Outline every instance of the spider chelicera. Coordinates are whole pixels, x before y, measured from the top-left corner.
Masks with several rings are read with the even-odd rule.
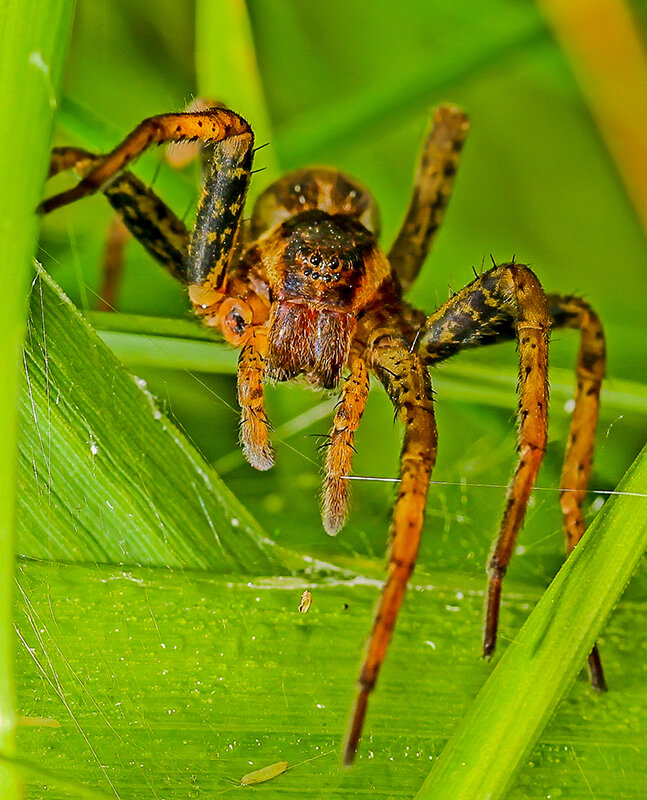
[[[44,213],[101,190],[129,229],[157,261],[186,285],[195,312],[205,324],[220,329],[226,341],[241,348],[237,375],[241,445],[250,464],[262,471],[271,467],[274,459],[263,396],[263,380],[283,381],[303,376],[312,386],[341,391],[328,444],[322,496],[323,525],[330,534],[338,533],[345,521],[354,436],[366,404],[371,372],[383,383],[404,429],[399,488],[393,511],[388,554],[388,574],[376,611],[359,679],[358,690],[343,757],[350,764],[358,748],[369,696],[375,685],[417,556],[429,483],[438,447],[429,367],[467,348],[516,338],[519,356],[518,461],[508,489],[502,522],[488,566],[483,656],[491,655],[495,647],[502,582],[546,446],[548,391],[548,344],[552,327],[579,328],[581,335],[574,409],[561,480],[561,501],[569,553],[585,531],[582,505],[591,469],[600,390],[605,368],[604,334],[599,319],[587,303],[577,297],[545,294],[535,273],[517,262],[496,265],[481,274],[429,316],[402,299],[418,274],[445,213],[468,126],[467,116],[453,105],[435,109],[419,162],[410,204],[397,238],[386,255],[378,246],[378,209],[370,193],[354,180],[330,168],[301,169],[284,176],[260,195],[249,219],[242,217],[254,150],[254,135],[248,123],[233,111],[219,107],[147,118],[110,154],[98,156],[76,148],[60,148],[53,151],[51,174],[74,167],[83,179],[74,187],[42,202]],[[197,140],[205,146],[205,177],[194,228],[190,232],[175,214],[125,167],[152,144]],[[606,688],[596,648],[589,657],[591,680],[596,689]]]

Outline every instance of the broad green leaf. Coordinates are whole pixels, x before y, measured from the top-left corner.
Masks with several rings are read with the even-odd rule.
[[[18,549],[21,554],[40,559],[154,565],[209,569],[215,572],[253,574],[285,571],[290,558],[265,537],[261,529],[169,420],[139,380],[129,374],[39,267],[31,293],[31,312],[24,355],[25,379],[21,400],[19,527]]]
[[[322,798],[370,793],[380,798],[412,797],[492,668],[477,658],[482,593],[456,591],[456,583],[427,584],[425,576],[417,576],[373,705],[358,763],[351,771],[340,766],[339,751],[353,690],[352,679],[378,586],[372,582],[229,577],[174,570],[25,562],[20,565],[21,712],[27,719],[19,737],[24,758],[51,772],[119,796],[182,798],[233,791],[232,783],[251,770],[286,759],[295,768],[263,787],[268,797],[300,796]],[[586,790],[577,791],[583,772],[598,797],[639,797],[645,778],[644,740],[635,724],[647,714],[643,666],[620,654],[628,651],[627,624],[645,624],[644,604],[621,606],[607,629],[603,650],[610,679],[622,669],[622,679],[608,696],[595,696],[581,677],[521,771],[516,797],[539,799],[569,786],[569,797],[586,797]],[[506,612],[519,624],[538,597],[517,591],[506,603]],[[301,591],[308,586],[315,602],[306,616],[297,611]],[[69,796],[54,781],[47,780],[50,798]]]

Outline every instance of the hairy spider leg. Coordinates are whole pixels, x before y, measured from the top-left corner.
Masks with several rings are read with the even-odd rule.
[[[360,739],[369,697],[374,688],[417,557],[424,517],[428,487],[437,452],[437,435],[433,406],[430,377],[417,354],[410,352],[409,346],[395,330],[389,333],[382,330],[369,343],[367,358],[369,365],[383,384],[404,427],[404,438],[400,461],[400,485],[393,512],[387,567],[387,579],[377,605],[373,624],[358,682],[358,691],[344,748],[344,764],[352,763]]]
[[[124,252],[130,230],[154,257],[177,279],[186,282],[183,272],[186,259],[186,243],[188,232],[180,221],[154,193],[140,182],[130,173],[122,173],[119,178],[119,192],[106,192],[113,195],[111,203],[118,213],[110,222],[107,233],[101,284],[98,294],[97,310],[114,312],[123,270]],[[52,150],[49,178],[63,170],[73,168],[82,177],[101,163],[103,157],[89,152],[81,148],[65,147]],[[205,151],[200,141],[186,140],[167,144],[165,160],[178,170]],[[196,98],[185,109],[185,113],[225,107],[221,102]],[[129,209],[130,224],[126,225],[123,220],[126,212],[121,213],[121,207]],[[162,258],[157,257],[160,250]],[[121,202],[127,200],[124,207]]]
[[[604,376],[606,359],[604,333],[598,316],[588,304],[579,298],[549,294],[547,298],[552,319],[552,329],[567,327],[581,330],[581,341],[577,367],[578,377],[574,408],[560,483],[562,489],[561,502],[565,525],[567,553],[571,552],[582,536],[586,528],[581,508],[592,468],[595,431],[597,424],[601,383]],[[497,343],[515,337],[512,318],[498,304],[487,308],[480,308],[479,324],[470,332],[435,343],[433,355],[425,358],[432,364],[453,354],[465,347]],[[598,650],[596,645],[589,656],[588,663],[592,686],[601,691],[607,689]],[[481,301],[477,296],[476,305]]]
[[[432,246],[436,234],[442,222],[451,194],[462,148],[469,128],[469,122],[466,114],[455,106],[443,105],[433,111],[431,124],[418,162],[412,196],[404,221],[388,255],[389,260],[400,281],[403,291],[407,291],[415,280]]]
[[[228,268],[234,254],[241,217],[251,176],[254,136],[249,130],[231,136],[212,147],[213,152],[205,167],[206,175],[189,246],[188,273],[189,282],[206,290],[222,293]]]
[[[171,142],[166,146],[165,151],[164,158],[167,164],[175,169],[182,169],[197,158],[201,158],[203,153],[203,147],[200,141],[184,141],[182,142]],[[219,100],[196,97],[184,106],[183,113],[192,112],[201,112],[216,108],[226,108],[225,104]]]
[[[187,281],[219,292],[222,287],[236,237],[245,197],[251,174],[254,138],[251,128],[243,118],[228,109],[216,108],[202,111],[160,115],[144,120],[112,151],[94,162],[79,183],[71,189],[48,198],[40,205],[40,212],[46,213],[100,190],[151,145],[172,142],[197,140],[214,147],[203,192],[199,205],[196,222],[190,239],[187,269]]]
[[[567,555],[571,552],[581,539],[586,528],[582,507],[588,485],[593,462],[594,440],[598,417],[601,384],[605,374],[606,356],[604,332],[600,320],[589,304],[577,297],[564,297],[550,294],[548,298],[554,327],[566,327],[580,330],[581,338],[576,369],[577,379],[574,408],[567,442],[565,458],[560,483],[561,491],[560,502],[564,519]],[[607,689],[597,644],[589,655],[588,664],[592,687],[600,691]]]
[[[263,406],[264,359],[267,348],[266,333],[253,324],[254,312],[244,300],[238,301],[226,298],[225,280],[235,248],[245,197],[251,174],[253,151],[253,136],[249,127],[241,133],[232,123],[230,137],[214,145],[206,164],[206,181],[198,207],[195,227],[191,234],[167,206],[137,178],[128,172],[122,172],[105,184],[106,177],[98,181],[97,174],[104,175],[106,162],[126,163],[134,158],[135,145],[140,146],[146,139],[142,133],[154,123],[167,130],[172,120],[177,123],[172,140],[192,139],[197,126],[208,127],[208,132],[201,138],[208,143],[213,140],[213,118],[221,114],[244,123],[238,116],[221,108],[207,112],[162,116],[145,122],[108,156],[93,156],[84,151],[68,149],[55,155],[53,171],[75,166],[86,175],[78,186],[86,185],[89,178],[99,182],[104,193],[132,233],[168,271],[188,286],[190,298],[198,314],[209,324],[221,324],[226,337],[234,344],[248,343],[241,353],[238,375],[238,393],[241,409],[240,437],[244,452],[251,464],[259,469],[268,469],[273,464],[273,452],[267,436],[268,422]],[[48,211],[77,198],[64,192],[43,204],[42,210]],[[245,332],[241,338],[237,335],[240,323]],[[166,141],[159,135],[154,141]]]
[[[272,467],[274,462],[274,452],[268,436],[270,424],[264,407],[263,383],[265,372],[265,357],[267,350],[267,331],[263,326],[252,330],[240,354],[237,374],[238,400],[241,410],[239,436],[244,455],[249,463],[258,470],[266,470]]]
[[[222,300],[224,282],[235,244],[251,172],[254,139],[251,129],[243,119],[227,109],[215,108],[200,112],[161,115],[144,121],[110,154],[96,156],[78,148],[65,148],[54,151],[50,175],[73,166],[84,176],[74,189],[53,196],[41,204],[40,211],[46,213],[101,189],[136,238],[177,278],[190,285],[189,295],[199,294],[199,302],[193,303],[202,310]],[[132,174],[120,171],[152,144],[198,139],[210,147],[211,152],[207,162],[205,186],[199,203],[195,225],[190,237],[184,225],[156,195]]]
[[[39,207],[40,213],[47,213],[98,191],[110,180],[152,145],[157,145],[168,142],[198,140],[207,144],[220,142],[236,136],[252,136],[251,128],[243,118],[228,109],[217,108],[196,112],[164,114],[148,118],[140,123],[115,149],[101,158],[75,187],[44,200]]]
[[[511,322],[517,338],[520,368],[518,422],[518,461],[513,477],[508,487],[504,514],[488,567],[488,584],[483,645],[483,657],[490,657],[495,648],[502,583],[545,450],[547,437],[548,372],[548,344],[551,321],[546,297],[536,276],[525,266],[511,263],[494,267],[471,283],[428,318],[425,331],[420,341],[420,353],[425,363],[432,364],[467,346],[478,344],[480,339],[488,340],[494,335],[497,322],[505,322],[505,316]]]
[[[158,196],[138,178],[128,171],[124,171],[103,188],[102,192],[127,228],[157,262],[176,279],[186,284],[188,280],[186,269],[189,235],[186,226]],[[64,170],[73,169],[82,176],[86,174],[102,161],[103,157],[77,148],[66,147],[53,149],[50,164],[50,177]]]
[[[347,366],[350,372],[343,385],[329,440],[325,465],[325,476],[322,491],[322,517],[325,530],[332,535],[338,533],[344,525],[347,513],[348,491],[348,481],[344,479],[350,474],[352,457],[354,437],[364,411],[370,387],[370,380],[366,362],[355,353],[351,351]]]

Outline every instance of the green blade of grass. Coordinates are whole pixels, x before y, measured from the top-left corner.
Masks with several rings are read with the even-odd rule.
[[[252,31],[245,0],[225,0],[215,3],[210,0],[197,0],[196,5],[196,67],[198,91],[202,97],[224,101],[253,123],[257,147],[271,142],[271,123],[257,60]],[[263,154],[264,182],[270,182],[279,176],[279,167],[275,152],[271,147]]]
[[[501,660],[442,753],[434,768],[416,796],[416,800],[493,800],[503,797],[558,704],[574,681],[611,611],[619,599],[647,547],[647,446],[628,471],[618,487],[619,494],[608,501],[554,580]]]
[[[29,268],[35,247],[38,223],[35,213],[47,168],[52,119],[70,30],[73,6],[72,0],[5,0],[0,5],[0,104],[5,111],[0,140],[0,170],[4,189],[0,194],[0,239],[3,257],[3,288],[0,297],[0,489],[0,750],[11,755],[14,749],[15,717],[13,707],[14,648],[13,601],[14,522],[16,495],[16,399],[18,387],[18,360],[24,329]],[[0,798],[18,797],[15,774],[2,768],[0,772]]]

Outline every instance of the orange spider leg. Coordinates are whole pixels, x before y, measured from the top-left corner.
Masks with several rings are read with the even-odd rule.
[[[405,430],[400,462],[400,486],[393,513],[387,570],[387,579],[376,609],[374,621],[358,683],[358,690],[344,751],[344,764],[352,763],[360,739],[369,697],[375,686],[380,668],[385,656],[404,596],[408,581],[414,569],[419,546],[429,483],[437,452],[437,436],[429,375],[417,355],[410,352],[406,343],[396,335],[381,333],[369,347],[369,363],[386,388]]]
[[[506,268],[502,276],[503,290],[515,306],[516,328],[520,366],[519,405],[518,413],[519,425],[518,437],[519,451],[517,466],[507,492],[505,509],[499,533],[488,567],[488,582],[483,651],[484,657],[489,657],[495,649],[502,581],[505,574],[546,447],[548,416],[548,344],[551,322],[545,295],[536,276],[526,268],[514,265]]]
[[[416,171],[414,189],[404,221],[388,255],[388,259],[400,281],[403,291],[407,291],[415,280],[432,246],[434,237],[440,226],[451,195],[461,150],[468,132],[469,124],[467,115],[456,106],[439,106],[433,111],[431,127],[425,141]]]
[[[345,523],[347,511],[348,483],[345,477],[350,474],[352,455],[354,451],[354,436],[364,411],[370,385],[369,373],[365,362],[352,352],[349,361],[350,374],[342,387],[342,394],[334,420],[325,465],[325,476],[322,494],[322,515],[324,527],[329,534],[333,535],[339,532]]]
[[[62,172],[73,169],[81,176],[87,173],[87,171],[100,162],[100,156],[91,153],[82,148],[68,146],[53,148],[50,155],[50,163],[48,177],[49,179]]]
[[[549,320],[542,318],[532,320],[524,320],[517,323],[520,362],[519,453],[517,467],[507,491],[505,510],[497,540],[488,565],[488,582],[485,627],[483,641],[483,657],[489,657],[493,653],[496,641],[501,594],[501,586],[525,513],[530,494],[535,484],[539,468],[546,448],[547,432],[547,407],[548,395],[547,368]]]
[[[100,163],[94,166],[76,186],[71,189],[48,198],[40,206],[41,213],[46,213],[94,193],[152,145],[158,145],[163,143],[190,140],[199,140],[207,144],[215,143],[237,136],[252,136],[251,128],[244,119],[230,110],[219,108],[197,112],[164,114],[148,118],[139,124],[124,141],[108,154],[100,158]]]
[[[128,238],[128,230],[118,216],[114,216],[109,224],[102,273],[102,283],[98,293],[97,310],[109,312],[114,311],[119,283],[121,278],[124,248]],[[101,158],[81,148],[69,147],[59,147],[52,150],[50,158],[49,178],[69,169],[73,169],[81,176],[85,174],[94,166],[100,163]]]
[[[512,263],[495,267],[479,277],[453,297],[427,320],[425,332],[420,341],[420,352],[425,362],[430,363],[447,357],[463,348],[497,340],[512,327],[517,339],[520,363],[519,404],[519,454],[516,469],[507,491],[505,511],[488,567],[488,582],[483,650],[484,658],[492,655],[496,640],[502,583],[545,450],[547,435],[548,371],[548,343],[551,321],[546,297],[536,276],[525,266]]]
[[[175,278],[187,284],[186,265],[189,236],[187,229],[181,221],[151,189],[129,171],[124,171],[101,190],[125,226],[150,254],[159,263]],[[82,176],[87,174],[98,164],[102,162],[103,156],[92,154],[80,148],[66,147],[53,149],[50,164],[50,177],[68,169],[73,169]],[[111,245],[124,246],[121,231],[117,236],[109,238],[106,260],[113,264],[117,254],[109,253]],[[114,290],[111,284],[107,286],[108,295],[101,294],[111,304],[110,292]]]
[[[167,145],[165,149],[164,159],[169,165],[175,169],[182,169],[189,165],[193,160],[200,157],[203,153],[203,147],[200,141],[184,141],[180,142],[172,142]],[[195,97],[192,101],[185,105],[183,113],[201,112],[216,108],[226,108],[225,104],[216,100],[211,100],[200,97]]]
[[[560,500],[565,526],[567,554],[571,552],[583,536],[586,526],[582,510],[593,462],[594,440],[598,417],[601,384],[605,374],[606,358],[604,333],[599,318],[587,303],[577,297],[548,296],[555,326],[572,328],[581,330],[581,340],[576,370],[577,382],[575,401],[560,484],[562,490]],[[603,691],[607,688],[597,646],[590,653],[588,661],[591,683],[595,689]]]
[[[273,466],[274,460],[273,449],[268,436],[269,422],[264,407],[263,382],[265,371],[265,357],[267,350],[267,332],[265,328],[253,329],[240,354],[237,373],[238,391],[238,401],[241,408],[240,425],[240,441],[245,457],[251,465],[260,470],[266,470]]]
[[[253,154],[253,134],[247,123],[235,113],[222,107],[199,112],[162,115],[145,120],[118,146],[108,155],[90,157],[91,161],[83,164],[85,175],[74,189],[53,196],[41,204],[40,211],[45,213],[101,189],[134,235],[173,274],[189,286],[189,295],[200,314],[214,310],[225,297],[225,280],[229,266],[236,253],[236,241],[247,188],[249,184]],[[195,226],[189,238],[185,227],[155,194],[129,173],[118,174],[151,144],[192,139],[211,145],[204,188],[198,207]],[[71,150],[67,157],[60,155],[54,169],[64,168],[74,159],[75,153]],[[76,151],[86,158],[84,151]]]

